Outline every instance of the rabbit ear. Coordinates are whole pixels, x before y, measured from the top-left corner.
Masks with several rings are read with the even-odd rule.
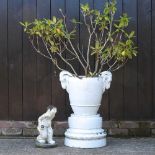
[[[108,71],[105,71],[101,73],[101,76],[103,79],[104,84],[105,88],[103,89],[109,89],[110,87],[110,86],[112,79],[112,73]]]
[[[61,83],[61,85],[63,89],[67,89],[68,77],[72,77],[73,76],[70,72],[66,71],[61,71],[59,77],[59,79]]]
[[[51,110],[55,113],[57,112],[57,108],[55,107]]]

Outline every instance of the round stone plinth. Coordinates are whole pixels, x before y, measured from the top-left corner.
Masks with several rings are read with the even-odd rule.
[[[91,115],[87,116],[88,115],[81,115],[83,116],[72,114],[68,121],[69,125],[69,129],[66,130],[65,135],[65,145],[70,147],[83,148],[97,148],[106,146],[106,133],[102,127],[102,119],[99,114],[95,115]]]
[[[43,144],[37,141],[35,141],[35,146],[39,148],[53,148],[57,146],[56,142],[55,144],[51,144],[47,143]]]
[[[89,130],[96,129],[101,129],[102,127],[102,116],[101,118],[99,114],[95,115],[85,116],[81,116],[73,114],[72,113],[71,117],[68,118],[68,120],[69,128],[74,129],[85,129],[83,130],[87,129],[85,130],[91,129]]]
[[[104,130],[102,129],[85,130],[77,129],[68,129],[65,133],[65,145],[70,147],[83,148],[97,148],[106,146],[106,134]]]
[[[70,147],[79,148],[98,148],[106,146],[106,138],[99,139],[87,140],[81,139],[83,140],[72,139],[65,137],[65,145]]]

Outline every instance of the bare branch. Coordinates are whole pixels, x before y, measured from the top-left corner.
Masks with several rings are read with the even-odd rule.
[[[86,17],[86,15],[82,13],[84,21],[84,23],[86,26],[89,33],[90,35],[91,33],[89,24],[87,24]]]
[[[67,39],[71,47],[74,52],[74,53],[76,56],[78,60],[82,66],[85,71],[85,66],[84,65],[79,57],[79,56],[72,43],[70,38],[69,37],[65,38]],[[65,28],[68,33],[68,31],[66,22],[66,18],[62,11],[60,9],[61,14],[62,14]]]
[[[51,58],[44,54],[39,50],[36,48],[32,40],[30,40],[30,42],[34,50],[42,56],[50,60],[51,60]]]
[[[77,57],[77,58],[82,66],[85,71],[85,67],[81,60],[79,56],[72,43],[70,39],[68,38],[69,43],[74,52]]]
[[[70,67],[76,76],[78,76],[72,65],[64,58],[63,57],[60,52],[59,54],[58,52],[58,54],[63,61]]]
[[[128,59],[126,59],[125,62],[124,62],[120,65],[119,65],[109,71],[113,72],[121,68],[127,63]]]
[[[83,54],[79,47],[79,43],[77,46],[77,48],[79,52],[79,53],[83,59],[86,64],[87,64],[87,63],[86,59],[85,59]]]

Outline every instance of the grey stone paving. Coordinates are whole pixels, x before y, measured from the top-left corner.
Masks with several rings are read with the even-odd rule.
[[[0,155],[155,155],[155,138],[134,138],[128,139],[112,138],[108,138],[108,144],[107,146],[103,148],[93,149],[80,149],[65,147],[63,144],[63,138],[55,138],[56,142],[58,143],[58,147],[49,149],[45,149],[35,148],[35,143],[34,139],[0,139]]]

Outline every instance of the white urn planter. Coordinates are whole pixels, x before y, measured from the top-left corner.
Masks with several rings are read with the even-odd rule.
[[[73,76],[72,74],[67,71],[62,71],[60,74],[60,80],[62,88],[67,90],[66,91],[68,92],[69,96],[70,104],[72,108],[74,113],[70,116],[68,120],[69,128],[65,133],[65,145],[70,147],[85,148],[95,148],[102,147],[106,145],[106,133],[102,127],[102,118],[97,112],[101,104],[102,95],[106,89],[109,89],[112,80],[112,76],[111,72],[107,71],[102,72],[99,77],[83,77],[85,76],[77,77]]]

